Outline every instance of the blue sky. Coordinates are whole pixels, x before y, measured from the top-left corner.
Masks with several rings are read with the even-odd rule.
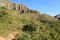
[[[60,13],[60,0],[12,0],[12,2],[19,3],[21,3],[27,6],[28,8],[40,11],[40,12],[45,13],[52,16],[56,15]]]

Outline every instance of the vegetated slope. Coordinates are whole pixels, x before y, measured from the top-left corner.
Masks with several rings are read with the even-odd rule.
[[[27,12],[22,14],[18,14],[16,10],[9,10],[4,8],[0,8],[0,35],[6,38],[9,34],[9,33],[17,31],[19,32],[16,36],[15,40],[60,40],[60,21],[56,19],[55,18],[45,14],[36,13],[34,12],[35,13]]]

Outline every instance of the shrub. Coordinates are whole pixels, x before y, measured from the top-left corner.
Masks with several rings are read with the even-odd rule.
[[[26,32],[32,32],[36,30],[36,29],[33,25],[29,24],[30,25],[24,25],[23,29],[22,30]]]

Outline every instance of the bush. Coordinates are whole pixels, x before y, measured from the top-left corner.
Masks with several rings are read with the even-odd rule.
[[[25,32],[32,32],[36,30],[36,28],[31,24],[27,25],[24,25],[23,29],[21,29]]]
[[[0,9],[7,9],[4,7],[0,7]]]

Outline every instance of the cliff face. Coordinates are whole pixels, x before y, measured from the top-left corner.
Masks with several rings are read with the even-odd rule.
[[[19,11],[19,13],[24,13],[28,12],[33,13],[40,13],[38,11],[32,10],[31,10],[22,4],[18,4],[5,1],[0,1],[0,7],[4,7],[8,9],[13,10]]]
[[[1,1],[3,2],[0,1],[0,7],[4,7],[11,10],[16,10],[22,12],[20,13],[25,12],[28,10],[29,9],[24,6],[20,4],[13,3],[5,1],[6,2]]]

